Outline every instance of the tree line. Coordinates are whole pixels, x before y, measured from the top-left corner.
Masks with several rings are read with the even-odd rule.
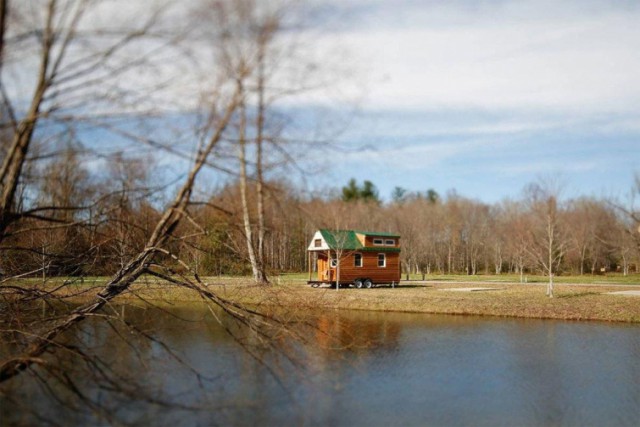
[[[247,246],[247,231],[259,236],[262,227],[262,243],[252,242],[253,253],[262,252],[265,279],[270,275],[308,270],[306,251],[310,238],[318,228],[346,228],[399,233],[402,237],[402,265],[404,274],[517,274],[523,277],[528,274],[596,274],[616,272],[626,275],[637,271],[640,261],[637,224],[621,202],[586,196],[563,200],[558,192],[545,183],[533,183],[523,190],[521,197],[490,204],[451,192],[443,197],[432,189],[421,193],[394,190],[392,201],[383,204],[373,183],[368,181],[360,188],[354,180],[327,196],[312,196],[285,182],[264,182],[261,191],[255,180],[248,180],[244,190],[239,180],[232,181],[189,209],[193,221],[182,223],[177,233],[186,237],[171,244],[171,253],[201,275],[252,275],[252,255]],[[2,265],[6,275],[71,276],[104,275],[123,266],[124,261],[142,249],[153,226],[163,212],[148,197],[149,186],[143,165],[138,162],[125,161],[115,164],[103,183],[82,178],[91,174],[75,160],[76,153],[70,151],[43,172],[44,184],[38,196],[61,204],[93,205],[88,212],[59,211],[55,217],[68,226],[52,230],[37,218],[28,220],[30,232],[13,235],[2,253]],[[260,190],[263,194],[261,226],[257,221]],[[82,222],[88,214],[92,219],[90,228]]]
[[[595,274],[618,272],[624,275],[637,272],[640,265],[640,238],[637,215],[631,199],[627,202],[588,196],[565,199],[557,183],[542,180],[526,186],[518,199],[508,199],[490,204],[451,192],[443,197],[431,188],[423,193],[402,192],[402,197],[393,197],[389,203],[381,202],[374,184],[366,181],[361,187],[353,179],[341,189],[335,189],[330,196],[318,197],[310,196],[292,186],[281,183],[270,183],[267,207],[266,264],[271,273],[308,271],[306,248],[313,233],[319,228],[371,230],[397,233],[402,236],[402,266],[405,274],[518,274],[523,281],[526,274]],[[204,217],[218,218],[215,233],[202,237],[201,245],[208,245],[208,253],[201,253],[203,274],[240,274],[246,271],[246,256],[242,249],[242,234],[239,230],[238,219],[237,185],[229,184],[210,199],[210,206],[201,212]]]

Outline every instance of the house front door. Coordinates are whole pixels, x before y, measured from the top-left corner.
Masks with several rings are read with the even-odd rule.
[[[319,281],[335,281],[335,276],[336,274],[335,269],[330,267],[329,261],[327,257],[319,256],[317,262],[317,273]]]

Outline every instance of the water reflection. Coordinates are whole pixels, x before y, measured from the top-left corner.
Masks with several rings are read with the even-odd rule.
[[[134,424],[185,425],[218,423],[240,425],[518,425],[612,425],[631,426],[640,425],[640,337],[638,326],[597,323],[572,323],[566,322],[360,312],[323,312],[309,317],[315,327],[307,330],[309,340],[314,344],[302,375],[272,353],[263,354],[263,360],[269,367],[280,366],[287,374],[274,377],[264,364],[244,352],[206,310],[191,307],[164,311],[153,309],[127,310],[127,320],[157,341],[130,336],[120,326],[91,321],[67,339],[98,355],[111,374],[132,388],[123,395],[110,394],[109,381],[82,366],[77,357],[62,358],[78,383],[103,400],[117,418]],[[78,411],[61,405],[48,393],[25,376],[7,392],[18,401],[30,396],[29,406],[65,425],[99,424],[106,419],[82,405]],[[9,408],[7,397],[0,398],[2,423],[33,423],[25,408]],[[175,358],[165,352],[164,343],[176,351]],[[183,407],[162,405],[166,401]]]

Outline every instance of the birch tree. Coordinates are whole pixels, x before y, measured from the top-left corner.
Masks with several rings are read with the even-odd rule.
[[[544,181],[540,184],[532,184],[527,189],[531,211],[533,216],[533,222],[531,231],[531,247],[527,250],[548,278],[546,293],[548,297],[553,298],[554,294],[554,278],[566,253],[568,246],[568,242],[562,221],[562,213],[558,199],[560,191],[556,181]]]
[[[247,255],[256,283],[268,283],[266,270],[265,247],[267,233],[266,202],[267,194],[273,194],[266,183],[265,175],[276,157],[280,156],[288,162],[295,161],[282,144],[279,137],[282,124],[274,125],[273,117],[279,114],[276,103],[314,88],[309,82],[313,80],[315,74],[308,65],[311,60],[304,57],[298,37],[304,27],[299,2],[286,0],[266,3],[253,0],[210,0],[203,3],[201,20],[216,24],[213,34],[205,30],[207,36],[218,42],[220,62],[226,67],[244,70],[236,83],[242,94],[241,103],[236,120],[237,135],[235,149],[238,166],[237,178],[239,183],[242,213],[242,224]]]
[[[206,286],[198,274],[174,250],[185,237],[179,234],[183,223],[193,221],[193,194],[197,192],[197,180],[208,167],[226,170],[225,162],[219,161],[223,142],[237,139],[247,107],[246,83],[249,74],[255,70],[252,63],[244,61],[242,56],[233,56],[233,61],[212,63],[207,87],[203,88],[203,97],[207,102],[200,112],[205,119],[189,136],[190,153],[179,150],[177,141],[170,136],[161,142],[145,135],[132,135],[125,129],[120,129],[120,135],[128,137],[129,147],[150,146],[174,156],[176,168],[185,167],[173,187],[164,187],[166,194],[175,194],[162,208],[143,245],[135,251],[123,252],[121,266],[111,271],[109,280],[87,303],[72,309],[66,314],[40,323],[24,325],[18,315],[14,327],[21,328],[8,356],[0,364],[0,383],[8,381],[32,368],[47,366],[47,354],[65,348],[61,336],[91,316],[95,316],[121,294],[132,288],[144,273],[163,281],[190,289],[208,302],[219,307],[269,345],[277,345],[265,331],[271,326],[284,327],[275,315],[264,315],[220,296]],[[39,45],[41,62],[37,88],[31,108],[15,127],[14,144],[4,160],[3,189],[6,194],[3,214],[4,227],[0,231],[0,237],[17,216],[27,217],[34,212],[16,210],[15,196],[18,182],[24,173],[27,153],[31,150],[37,123],[57,113],[63,103],[47,104],[49,90],[53,99],[65,99],[64,87],[78,76],[81,99],[89,95],[84,89],[90,87],[107,92],[115,87],[107,85],[110,76],[118,84],[123,74],[113,70],[109,61],[124,45],[129,45],[151,31],[143,19],[135,19],[143,24],[134,27],[128,37],[116,44],[100,45],[108,51],[86,56],[76,51],[69,58],[65,53],[77,35],[83,13],[101,2],[81,1],[60,2],[51,0],[44,11],[45,20],[44,31],[34,33],[42,35]],[[43,297],[37,291],[24,286],[3,286],[0,290],[5,301],[26,306]],[[128,71],[136,63],[127,58],[121,66]],[[222,60],[218,50],[213,58]],[[213,51],[220,47],[214,39]],[[55,297],[54,292],[48,292],[47,297]],[[65,67],[67,57],[72,63]],[[145,57],[144,53],[138,52],[138,57]],[[177,273],[174,264],[181,268]],[[74,93],[72,86],[67,93]],[[137,48],[148,47],[144,43]],[[126,99],[117,100],[126,104]]]

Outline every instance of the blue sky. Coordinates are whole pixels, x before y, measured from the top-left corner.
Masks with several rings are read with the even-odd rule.
[[[432,188],[444,195],[453,188],[460,194],[489,202],[519,195],[524,186],[543,176],[558,175],[565,185],[565,195],[623,196],[631,187],[635,173],[640,173],[640,1],[591,0],[448,0],[308,0],[319,5],[320,14],[313,15],[319,26],[302,35],[301,45],[318,61],[316,72],[326,83],[321,90],[301,94],[276,106],[292,118],[293,132],[313,140],[315,130],[336,119],[338,130],[346,120],[350,125],[337,134],[332,126],[319,133],[317,148],[306,153],[308,145],[294,148],[293,158],[312,160],[299,166],[322,171],[300,179],[289,169],[281,174],[313,191],[344,186],[350,178],[373,181],[387,200],[396,185],[417,192]],[[173,75],[165,104],[159,101],[160,93],[149,100],[169,110],[168,116],[193,111],[201,97],[201,76],[181,69],[185,64],[163,62],[158,78]],[[181,129],[184,124],[180,118],[155,131],[187,152],[193,152],[193,143]],[[185,173],[185,162],[154,152],[162,172],[170,178]],[[90,139],[106,151],[119,151],[119,145],[105,136],[91,135]],[[29,73],[14,73],[16,80],[7,86],[10,91],[32,93],[19,83],[30,78]],[[216,188],[230,177],[207,175],[208,188]],[[147,73],[124,83],[134,86],[151,78]],[[318,106],[325,120],[318,125],[311,117]],[[285,70],[281,78],[286,85],[292,80]],[[120,13],[120,5],[109,3],[113,13]],[[135,1],[130,7],[145,7]],[[26,69],[36,70],[29,62]]]
[[[329,183],[346,183],[350,177],[372,180],[387,199],[395,185],[419,192],[432,187],[442,194],[453,188],[460,194],[493,203],[505,197],[517,197],[524,186],[544,175],[559,175],[565,184],[565,195],[621,195],[631,187],[634,174],[640,172],[640,3],[599,1],[448,1],[388,0],[356,1],[332,4],[342,20],[324,42],[338,44],[348,62],[353,94],[360,94],[359,111],[348,130],[340,136],[340,147],[332,157],[324,179]]]

